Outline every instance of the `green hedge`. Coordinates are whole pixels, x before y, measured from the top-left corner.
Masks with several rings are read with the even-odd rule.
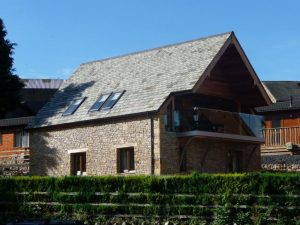
[[[21,192],[85,192],[97,192],[108,193],[112,192],[137,193],[141,192],[146,193],[157,193],[172,194],[176,193],[185,194],[199,194],[203,193],[212,194],[222,194],[226,192],[241,194],[260,194],[264,195],[277,194],[287,194],[300,195],[300,174],[296,173],[253,173],[249,174],[195,174],[188,176],[110,176],[88,177],[60,177],[56,178],[52,177],[4,177],[0,178],[0,192],[10,192],[14,191]]]
[[[19,215],[24,218],[39,218],[78,219],[93,222],[104,216],[108,218],[124,216],[141,216],[149,219],[153,217],[169,219],[181,217],[214,224],[226,224],[234,222],[238,224],[285,224],[287,219],[290,224],[297,224],[300,216],[300,173],[251,173],[249,174],[194,174],[186,176],[116,176],[82,177],[0,177],[0,222],[4,223]]]

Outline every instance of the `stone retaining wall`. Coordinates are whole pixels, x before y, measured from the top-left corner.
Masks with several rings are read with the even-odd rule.
[[[299,172],[300,170],[300,155],[270,155],[268,156],[262,156],[262,169],[270,171],[282,171],[295,172]]]
[[[0,175],[7,176],[13,176],[28,175],[29,173],[29,158],[23,154],[14,154],[14,155],[3,157],[0,160]]]

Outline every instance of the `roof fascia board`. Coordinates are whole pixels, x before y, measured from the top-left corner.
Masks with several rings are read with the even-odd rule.
[[[92,125],[100,123],[109,123],[113,121],[113,122],[140,117],[149,117],[158,113],[158,111],[146,111],[148,112],[143,112],[131,114],[123,115],[119,116],[115,116],[106,118],[99,118],[82,121],[71,122],[58,124],[49,124],[44,126],[34,127],[25,127],[25,130],[31,131],[32,130],[45,130],[49,129],[66,128],[72,128],[84,125]]]
[[[277,101],[277,100],[268,88],[267,85],[266,86],[263,82],[262,84],[263,86],[268,95],[272,102],[272,103],[276,103]]]

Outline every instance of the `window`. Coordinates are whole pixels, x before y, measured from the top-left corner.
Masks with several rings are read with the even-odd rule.
[[[272,128],[280,128],[281,126],[281,120],[279,119],[273,119],[272,122]]]
[[[100,96],[98,99],[93,105],[90,109],[89,111],[98,111],[103,105],[104,104],[111,94],[111,93],[109,94],[105,94]]]
[[[72,102],[71,104],[66,110],[63,114],[63,116],[65,116],[73,114],[77,109],[83,102],[86,98],[80,98],[82,99],[78,99]]]
[[[111,109],[116,103],[122,95],[125,92],[123,91],[121,92],[112,93],[107,100],[108,101],[104,101],[106,102],[104,103],[102,108],[105,109]]]
[[[14,147],[21,147],[22,143],[21,145],[22,141],[22,132],[18,131],[19,132],[15,132],[14,135]]]
[[[123,173],[134,172],[135,170],[134,153],[134,148],[132,147],[128,147],[130,148],[126,148],[118,149],[118,171],[119,173]]]
[[[166,131],[173,131],[173,106],[172,101],[167,107],[167,109],[164,120],[165,126]]]
[[[28,148],[29,146],[29,133],[25,131],[18,131],[14,132],[14,147],[24,148]]]
[[[24,148],[28,148],[29,146],[29,133],[27,131],[23,131],[22,138],[22,147]]]
[[[79,176],[86,175],[86,153],[84,152],[80,152],[82,153],[75,153],[71,154],[71,175]]]

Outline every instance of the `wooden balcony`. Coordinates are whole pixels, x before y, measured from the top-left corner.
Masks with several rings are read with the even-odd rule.
[[[263,130],[263,135],[265,139],[265,143],[262,147],[262,153],[269,154],[277,153],[280,154],[286,154],[287,152],[291,152],[295,150],[299,150],[300,144],[300,126],[295,126],[293,127],[268,128],[264,129]]]

